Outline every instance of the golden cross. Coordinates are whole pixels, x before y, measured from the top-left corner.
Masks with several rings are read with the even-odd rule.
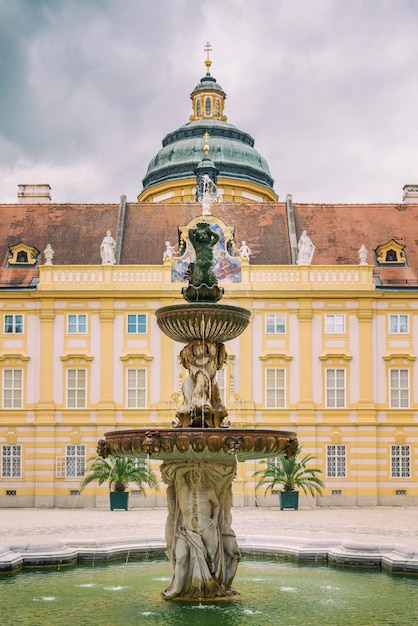
[[[210,136],[208,132],[205,132],[203,136],[203,137],[205,140],[205,142],[207,142]]]
[[[205,46],[204,50],[207,54],[207,59],[210,59],[209,54],[212,50],[211,46],[210,45],[208,41]]]

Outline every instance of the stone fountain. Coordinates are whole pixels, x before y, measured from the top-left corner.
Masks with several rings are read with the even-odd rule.
[[[188,231],[188,237],[195,250],[196,260],[189,265],[187,274],[188,286],[183,288],[184,303],[160,308],[156,312],[158,326],[170,339],[187,344],[180,353],[180,361],[189,373],[183,385],[183,401],[176,413],[171,429],[142,429],[108,432],[98,445],[98,452],[101,457],[126,455],[162,459],[161,471],[163,480],[166,484],[168,515],[166,525],[167,553],[173,568],[172,580],[162,594],[165,599],[181,598],[194,599],[229,597],[239,594],[231,585],[240,559],[240,550],[231,526],[232,483],[236,474],[237,462],[280,455],[293,456],[297,448],[296,433],[258,429],[234,429],[230,427],[226,409],[221,400],[216,380],[216,372],[223,367],[227,356],[224,343],[240,335],[249,324],[250,312],[243,308],[220,304],[223,292],[212,269],[213,261],[213,249],[219,237],[204,220]]]

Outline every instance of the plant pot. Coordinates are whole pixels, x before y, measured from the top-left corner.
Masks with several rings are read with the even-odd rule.
[[[112,511],[117,509],[122,510],[128,510],[129,492],[125,491],[126,492],[118,492],[110,492],[110,508]]]
[[[291,509],[298,510],[299,491],[280,491],[280,510],[287,509]]]

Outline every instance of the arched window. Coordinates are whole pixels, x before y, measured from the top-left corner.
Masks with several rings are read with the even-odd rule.
[[[220,116],[220,102],[218,98],[216,101],[216,114],[219,119]]]
[[[386,261],[389,262],[396,262],[397,260],[397,255],[395,250],[391,249],[389,249],[386,254]]]
[[[210,98],[206,98],[206,105],[205,103],[206,109],[206,115],[208,115],[208,117],[211,113],[211,102]]]
[[[196,113],[197,111],[197,115],[199,118],[201,111],[201,103],[199,99],[197,102]]]

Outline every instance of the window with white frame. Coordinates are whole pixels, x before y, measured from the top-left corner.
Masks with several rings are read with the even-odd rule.
[[[87,334],[87,314],[68,314],[67,319],[67,330],[68,334]]]
[[[85,369],[67,369],[67,408],[86,408],[87,386],[87,373]]]
[[[66,446],[65,467],[65,476],[71,478],[76,478],[85,476],[86,457],[86,446],[82,444],[70,444]]]
[[[22,478],[22,450],[20,445],[2,445],[2,478]]]
[[[345,314],[325,314],[325,334],[345,334]]]
[[[389,373],[390,387],[390,408],[409,408],[409,369],[390,369]]]
[[[285,314],[266,314],[266,334],[284,334],[286,331],[286,319]]]
[[[389,334],[407,334],[409,331],[409,316],[406,314],[390,314],[389,317]]]
[[[3,408],[13,408],[15,409],[22,408],[23,404],[23,369],[3,369]]]
[[[285,370],[280,368],[268,368],[266,371],[266,408],[285,408]]]
[[[337,444],[337,445],[331,444],[327,446],[327,467],[326,474],[328,478],[346,478],[346,468],[347,464],[346,453],[346,445]]]
[[[142,368],[137,369],[127,369],[127,408],[146,408],[147,390],[147,381],[146,370]]]
[[[410,478],[411,474],[411,451],[409,445],[391,445],[391,478]]]
[[[326,408],[345,408],[345,369],[326,369]]]
[[[127,330],[128,334],[147,334],[147,314],[127,314]]]
[[[23,334],[23,314],[4,314],[4,334]]]
[[[217,371],[216,378],[219,391],[220,398],[223,405],[224,403],[225,406],[226,390],[226,374],[225,369],[221,369]]]

